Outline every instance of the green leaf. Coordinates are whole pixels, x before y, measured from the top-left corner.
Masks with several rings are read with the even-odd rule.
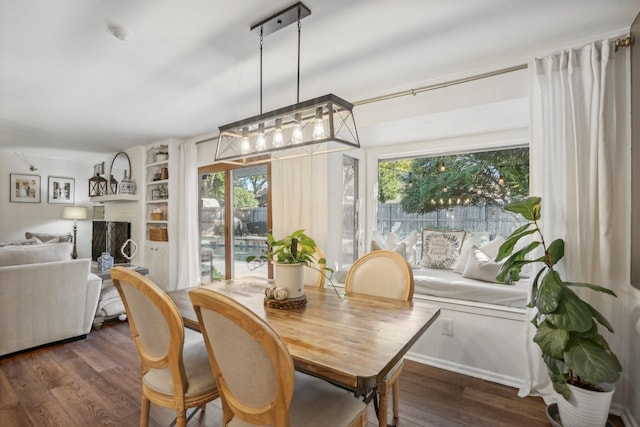
[[[506,205],[505,205],[504,209],[512,212],[520,214],[526,219],[530,221],[534,221],[540,219],[540,207],[541,197],[529,197],[519,201],[515,201]]]
[[[569,286],[576,287],[585,287],[595,291],[602,292],[608,294],[612,296],[617,297],[617,296],[613,290],[596,285],[587,283],[571,282],[570,282],[565,283]]]
[[[541,349],[543,353],[551,356],[556,359],[562,359],[564,354],[565,348],[570,337],[569,332],[565,330],[556,328],[547,321],[544,321],[539,324],[535,335],[534,336],[533,341],[537,343]]]
[[[591,314],[597,321],[611,332],[613,333],[614,331],[612,326],[604,316],[597,311],[594,307],[586,303],[588,306],[591,312]]]
[[[552,382],[553,388],[568,399],[570,393],[567,385],[567,381],[569,377],[569,369],[563,360],[554,358],[544,353],[542,357],[548,369],[548,374]]]
[[[530,301],[530,307],[537,307],[538,301],[537,303],[538,289],[539,289],[538,285],[540,277],[547,271],[547,270],[546,266],[538,271],[533,281],[531,290]]]
[[[556,264],[564,255],[564,241],[561,239],[555,239],[549,246],[547,250],[551,263],[550,267]]]
[[[538,230],[536,229],[530,229],[517,233],[513,233],[500,247],[496,258],[496,262],[500,261],[511,254],[514,248],[517,243],[521,238],[534,233]]]
[[[565,288],[559,304],[556,310],[552,313],[547,314],[546,320],[552,323],[555,327],[577,332],[584,333],[590,330],[593,326],[592,311],[590,306],[579,298],[575,293],[568,288]]]
[[[544,276],[540,285],[537,296],[537,302],[536,306],[541,313],[546,314],[555,312],[558,308],[563,294],[563,286],[562,281],[558,273],[554,270],[550,269]]]
[[[615,382],[619,378],[621,370],[617,357],[590,339],[573,336],[568,343],[564,358],[567,364],[574,374],[586,381],[596,384],[604,382],[611,383]]]

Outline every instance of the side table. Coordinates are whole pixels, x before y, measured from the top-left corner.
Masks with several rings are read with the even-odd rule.
[[[99,271],[97,267],[97,262],[93,262],[91,272],[102,278],[102,286],[96,314],[94,318],[93,327],[99,329],[105,321],[115,319],[126,320],[126,313],[121,299],[111,279],[110,271]],[[148,267],[124,264],[116,264],[116,266],[126,266],[143,275],[147,275],[149,271]]]

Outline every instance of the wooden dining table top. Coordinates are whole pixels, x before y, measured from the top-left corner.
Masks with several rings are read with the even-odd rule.
[[[209,289],[226,295],[241,303],[265,320],[281,336],[294,360],[296,369],[333,382],[357,392],[364,393],[371,388],[399,362],[410,348],[440,314],[440,308],[422,300],[404,301],[359,294],[350,294],[341,299],[332,288],[318,288],[314,286],[304,286],[308,304],[303,308],[285,309],[269,308],[264,306],[264,288],[273,282],[263,278],[250,277],[215,282],[197,287]],[[197,318],[188,295],[189,290],[193,288],[167,292],[180,311],[186,327],[200,331]]]

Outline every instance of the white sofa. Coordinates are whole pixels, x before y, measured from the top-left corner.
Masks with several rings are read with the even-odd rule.
[[[90,332],[95,314],[101,287],[101,279],[90,272],[91,259],[70,260],[71,245],[67,243],[52,243],[23,246],[8,246],[0,247],[0,356],[58,341],[84,337]]]

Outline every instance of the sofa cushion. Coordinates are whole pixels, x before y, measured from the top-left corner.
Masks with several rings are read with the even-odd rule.
[[[8,246],[23,246],[40,244],[42,243],[39,239],[35,238],[28,238],[26,239],[22,239],[10,241],[2,242],[0,242],[0,248]]]
[[[7,246],[0,248],[0,266],[17,265],[38,263],[71,260],[71,255],[72,247],[71,243],[66,242],[64,243],[56,243],[21,246]]]
[[[40,240],[41,242],[46,243],[54,243],[71,242],[71,234],[69,233],[60,234],[56,234],[33,232],[26,232],[24,236],[28,239],[36,238]]]

